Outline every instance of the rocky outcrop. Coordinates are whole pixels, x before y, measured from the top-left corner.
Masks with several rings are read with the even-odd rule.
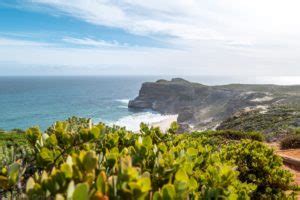
[[[137,97],[129,102],[129,108],[136,109],[150,109],[165,114],[178,114],[178,123],[191,129],[205,129],[217,127],[222,121],[235,114],[244,110],[256,108],[266,108],[277,103],[281,103],[290,102],[291,97],[299,97],[300,93],[300,86],[293,86],[257,85],[244,85],[236,84],[220,86],[208,86],[197,83],[193,83],[179,78],[175,78],[170,81],[164,80],[159,80],[155,82],[145,82],[142,86]]]

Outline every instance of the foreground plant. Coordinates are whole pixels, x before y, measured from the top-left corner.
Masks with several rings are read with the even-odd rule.
[[[37,128],[31,128],[26,131],[26,137],[34,152],[30,166],[30,170],[18,173],[19,181],[23,186],[19,192],[24,194],[28,199],[98,199],[102,200],[111,199],[152,199],[156,200],[175,199],[264,199],[293,198],[284,191],[291,190],[292,177],[290,173],[282,168],[282,162],[271,150],[258,141],[238,139],[246,138],[262,140],[256,132],[249,137],[242,133],[219,132],[183,134],[176,135],[178,127],[175,123],[166,133],[162,133],[158,128],[150,128],[143,123],[139,134],[133,133],[119,127],[108,127],[103,124],[92,126],[89,120],[73,118],[63,122],[58,122],[43,133]],[[16,183],[12,182],[5,190],[12,189]]]

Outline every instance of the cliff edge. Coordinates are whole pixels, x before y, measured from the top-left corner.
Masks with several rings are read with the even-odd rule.
[[[194,129],[198,130],[203,129],[212,129],[216,128],[225,120],[233,116],[237,116],[241,113],[257,110],[261,113],[266,112],[268,108],[279,105],[288,104],[292,105],[300,102],[300,86],[257,85],[250,85],[234,84],[218,86],[209,86],[191,82],[180,78],[175,78],[169,81],[165,80],[159,80],[155,82],[149,82],[143,83],[138,95],[135,99],[130,101],[128,107],[134,109],[151,109],[163,114],[178,114],[178,123],[185,129]]]

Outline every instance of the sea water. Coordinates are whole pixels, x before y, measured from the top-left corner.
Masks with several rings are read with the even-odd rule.
[[[168,118],[152,111],[145,111],[137,112],[127,109],[128,101],[136,97],[143,82],[150,81],[154,81],[162,78],[169,79],[172,77],[154,76],[98,76],[92,77],[88,77],[0,77],[0,128],[7,130],[15,128],[25,129],[29,127],[38,125],[43,129],[45,129],[58,120],[63,120],[73,116],[92,118],[94,122],[104,122],[108,124],[115,124],[126,127],[131,130],[137,130],[141,122],[150,123],[156,123]],[[253,77],[252,79],[244,77],[224,77],[201,76],[197,77],[183,77],[187,79],[209,85],[235,83],[266,83],[289,84],[300,84],[300,77],[261,77],[263,78]]]

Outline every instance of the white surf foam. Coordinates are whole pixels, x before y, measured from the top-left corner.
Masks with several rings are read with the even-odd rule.
[[[137,113],[127,116],[123,117],[118,120],[114,122],[109,123],[109,125],[113,125],[114,124],[122,127],[126,127],[127,130],[135,131],[135,132],[140,130],[140,123],[145,123],[149,125],[153,125],[153,124],[157,125],[161,122],[169,121],[167,120],[172,119],[172,120],[177,118],[177,115],[163,115],[155,113],[147,112],[140,112],[142,113]]]
[[[121,105],[117,107],[123,109],[128,109],[128,106],[126,105]]]
[[[130,100],[128,99],[117,99],[116,101],[121,103],[124,104],[128,105],[128,104]]]

